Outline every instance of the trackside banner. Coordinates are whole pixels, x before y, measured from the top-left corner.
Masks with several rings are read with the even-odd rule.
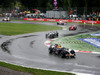
[[[72,20],[60,19],[48,19],[36,18],[24,18],[24,20],[37,21],[45,21],[56,22],[62,20],[68,22],[81,23],[87,23],[96,24],[100,24],[100,21],[96,21],[86,20]]]

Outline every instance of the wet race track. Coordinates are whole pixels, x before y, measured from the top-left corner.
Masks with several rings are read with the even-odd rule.
[[[90,74],[96,75],[100,75],[100,54],[84,53],[78,53],[77,51],[76,55],[77,55],[75,59],[63,59],[54,55],[49,55],[48,51],[48,47],[44,45],[44,43],[47,39],[45,38],[45,34],[49,32],[36,32],[38,33],[33,33],[20,35],[12,36],[1,36],[0,43],[1,47],[0,48],[0,60],[8,62],[15,64],[24,66],[28,67],[44,69],[49,70],[61,71],[70,72],[74,72]],[[80,27],[77,27],[79,28],[75,31],[63,30],[56,30],[58,31],[60,35],[59,37],[68,36],[72,35],[81,34],[83,33],[95,31],[96,30],[86,29],[86,28],[84,29]],[[52,25],[56,25],[56,23],[51,23],[45,22],[47,23],[42,22],[44,23],[38,23],[41,24]],[[26,22],[21,22],[11,21],[13,23],[26,23]],[[2,47],[2,43],[3,45],[5,41],[7,44],[4,48]],[[69,24],[67,25],[69,26],[73,24],[71,23]],[[31,25],[32,23],[35,24],[39,22],[37,22],[33,23],[32,21]],[[27,23],[29,23],[31,22],[27,22]]]

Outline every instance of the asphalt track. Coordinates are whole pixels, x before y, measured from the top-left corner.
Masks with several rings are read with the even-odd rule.
[[[20,65],[28,67],[44,69],[48,70],[63,71],[67,72],[71,72],[86,73],[83,75],[89,74],[96,75],[100,75],[100,56],[99,54],[83,53],[76,53],[76,55],[77,55],[75,59],[63,59],[57,56],[53,55],[49,55],[48,51],[48,47],[44,45],[44,43],[47,39],[45,38],[45,34],[49,32],[38,32],[36,33],[32,33],[19,35],[13,36],[1,36],[0,41],[0,46],[1,44],[0,51],[0,60],[3,61],[8,62],[14,64]],[[92,31],[87,29],[83,29],[79,27],[78,28],[76,31],[60,30],[56,30],[58,31],[60,35],[59,37],[66,36],[74,35],[79,34],[91,32]],[[6,50],[2,48],[2,44],[5,42],[8,44],[4,47],[6,47]],[[29,23],[31,22],[22,22],[10,21],[13,23]],[[50,23],[46,22],[47,25],[56,25],[56,23]],[[36,24],[39,22],[32,22],[30,23],[33,24],[31,23]],[[43,22],[38,24],[46,24]],[[71,23],[69,24],[67,25],[69,26],[73,24]],[[11,41],[8,43],[6,42]]]

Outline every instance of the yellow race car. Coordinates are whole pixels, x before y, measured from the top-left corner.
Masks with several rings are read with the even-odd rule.
[[[51,45],[48,50],[49,50],[49,54],[52,54],[60,56],[62,58],[75,58],[76,54],[74,50],[71,50],[67,48],[61,47],[61,45],[55,44],[56,45]]]

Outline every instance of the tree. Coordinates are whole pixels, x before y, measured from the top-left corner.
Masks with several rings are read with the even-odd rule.
[[[2,0],[0,3],[0,7],[3,8],[9,8],[13,7],[13,8],[17,5],[15,4],[19,4],[19,6],[22,6],[20,7],[24,6],[25,8],[30,10],[36,8],[42,8],[47,9],[45,8],[52,9],[54,8],[53,1],[55,0]],[[74,7],[84,7],[85,9],[84,13],[86,13],[88,10],[88,6],[89,8],[92,7],[100,7],[100,3],[99,5],[100,1],[100,0],[92,0],[94,1],[88,0],[74,0],[76,1],[70,0],[57,0],[58,4],[58,7],[67,8],[65,9],[69,10]]]

